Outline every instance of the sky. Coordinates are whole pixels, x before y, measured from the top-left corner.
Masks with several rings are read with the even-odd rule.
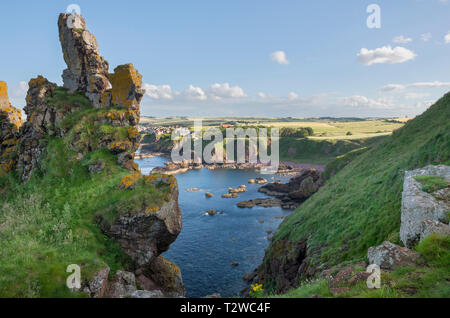
[[[327,0],[237,0],[217,1],[213,0],[121,1],[48,0],[44,1],[1,0],[0,7],[0,79],[8,83],[11,103],[20,108],[24,107],[28,81],[39,74],[62,86],[61,75],[66,66],[64,62],[58,36],[57,22],[58,14],[66,11],[70,4],[78,5],[87,22],[87,29],[97,37],[101,53],[110,62],[110,71],[120,64],[133,63],[142,75],[146,94],[141,105],[141,114],[148,116],[243,116],[302,117],[330,116],[337,117],[401,117],[419,115],[450,89],[450,0]],[[378,9],[368,11],[374,3]]]

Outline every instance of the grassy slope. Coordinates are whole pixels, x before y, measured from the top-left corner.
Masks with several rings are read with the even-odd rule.
[[[106,134],[119,138],[123,137],[124,127],[116,127],[105,125],[98,127],[92,126],[92,121],[104,111],[119,112],[121,109],[97,109],[87,106],[81,111],[74,114],[62,124],[67,125],[76,124],[64,139],[48,138],[48,148],[42,160],[42,169],[33,174],[32,179],[25,185],[21,184],[17,175],[12,173],[0,179],[0,241],[2,245],[0,251],[0,297],[71,297],[84,295],[71,293],[65,285],[67,276],[66,269],[69,264],[82,264],[81,274],[83,280],[92,278],[95,272],[108,266],[114,271],[125,267],[128,261],[123,255],[118,245],[101,233],[95,222],[95,213],[101,212],[117,214],[131,210],[136,206],[144,203],[161,204],[167,199],[168,189],[138,183],[133,190],[120,190],[118,187],[123,177],[131,173],[117,165],[117,158],[104,148],[88,153],[81,161],[77,161],[77,153],[70,150],[69,145],[74,130],[83,131],[80,142],[88,142],[98,139],[98,134]],[[88,173],[88,165],[97,162],[101,159],[105,164],[105,169],[101,173],[93,174]],[[66,101],[71,99],[66,96]]]
[[[450,98],[450,94],[447,94],[422,115],[409,122],[402,128],[376,146],[359,156],[328,181],[326,185],[302,205],[282,223],[274,237],[274,242],[287,237],[293,243],[308,237],[308,260],[313,267],[324,263],[330,266],[343,262],[365,258],[368,247],[376,245],[387,239],[399,243],[399,235],[401,196],[404,171],[432,164],[450,164]],[[272,245],[266,254],[265,262],[270,258]],[[316,247],[320,247],[320,253],[311,253]]]
[[[280,159],[284,161],[291,161],[299,163],[304,163],[327,164],[333,161],[337,157],[345,154],[351,151],[365,147],[370,147],[386,137],[384,136],[377,137],[348,140],[332,140],[319,140],[308,138],[298,138],[284,137],[280,138]]]
[[[362,297],[366,298],[419,297],[442,297],[446,298],[450,297],[450,285],[447,280],[450,279],[450,236],[442,236],[432,235],[419,244],[416,249],[424,256],[423,260],[419,266],[399,268],[391,272],[381,272],[381,289],[369,289],[364,280],[356,284],[348,284],[348,282],[344,282],[338,287],[346,287],[350,289],[343,293],[336,295],[332,295],[327,279],[319,279],[309,282],[305,282],[298,288],[292,290],[283,295],[273,296],[275,297],[290,298],[307,298],[313,295],[319,295],[323,297]],[[365,272],[365,268],[359,268],[355,267],[354,274],[361,272]]]

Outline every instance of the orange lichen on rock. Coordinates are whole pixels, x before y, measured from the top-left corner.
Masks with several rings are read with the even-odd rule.
[[[134,174],[128,175],[123,177],[120,183],[119,188],[122,189],[133,189],[134,185],[139,181],[142,176],[140,173],[136,173]]]
[[[134,64],[124,64],[126,65],[121,65],[115,68],[114,73],[109,75],[109,79],[111,83],[112,87],[111,92],[111,103],[114,105],[122,106],[126,107],[130,109],[139,109],[139,103],[142,98],[143,94],[139,94],[141,89],[142,83],[142,77],[133,65]]]
[[[147,185],[151,184],[155,185],[164,184],[170,185],[169,186],[171,190],[177,185],[177,181],[175,177],[170,175],[162,174],[150,174],[152,175],[148,175],[144,176],[144,183]]]
[[[115,141],[111,143],[110,143],[108,147],[111,152],[116,153],[121,153],[133,148],[133,146],[131,142],[129,141]]]
[[[17,166],[16,158],[15,157],[16,147],[19,142],[19,130],[23,123],[21,111],[15,108],[10,104],[7,92],[7,84],[0,80],[0,172],[3,174],[12,170]]]

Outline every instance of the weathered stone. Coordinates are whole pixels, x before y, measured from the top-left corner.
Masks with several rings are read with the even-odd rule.
[[[136,291],[132,293],[129,297],[130,298],[164,298],[164,294],[159,290],[148,291],[144,290],[136,290]]]
[[[370,264],[374,264],[378,265],[383,269],[392,270],[398,268],[398,267],[415,266],[420,259],[420,254],[407,248],[396,245],[386,240],[384,243],[376,247],[370,247],[367,254]]]
[[[289,182],[284,184],[279,181],[267,184],[259,188],[258,191],[271,196],[274,196],[281,201],[282,208],[287,209],[294,209],[297,207],[312,195],[319,190],[319,189],[324,183],[320,176],[320,172],[313,168],[303,170],[300,174],[290,179]]]
[[[108,267],[98,272],[93,279],[89,282],[88,286],[88,290],[92,298],[103,298],[106,294],[108,287],[108,277],[110,270],[111,269]]]
[[[161,290],[166,296],[170,297],[174,297],[185,296],[185,290],[182,278],[181,272],[178,266],[161,256],[159,256],[152,261],[148,266],[143,267],[143,273],[150,281],[154,283],[153,289]]]
[[[19,130],[23,123],[21,115],[21,111],[15,108],[10,104],[7,92],[7,84],[0,80],[0,174],[8,172],[16,168],[17,164],[16,152],[17,144],[19,143],[20,135]]]
[[[26,106],[23,108],[27,116],[27,120],[21,129],[21,140],[19,146],[18,168],[19,174],[24,182],[28,181],[31,176],[33,171],[40,166],[40,157],[45,148],[44,142],[46,136],[60,137],[64,134],[63,130],[57,129],[65,115],[60,112],[65,112],[52,105],[48,104],[47,99],[53,96],[56,88],[56,84],[50,82],[42,76],[29,80],[29,88],[26,99]]]
[[[101,99],[104,92],[109,88],[108,71],[109,67],[108,63],[100,54],[97,42],[95,38],[90,32],[86,30],[86,23],[83,17],[77,14],[61,14],[58,21],[59,35],[63,53],[67,68],[63,73],[64,87],[72,91],[79,91],[85,93],[95,107],[101,107]]]
[[[450,235],[450,226],[444,223],[434,220],[423,220],[421,223],[420,237],[420,241],[421,241],[427,237],[432,234],[446,235]]]
[[[276,293],[281,293],[296,287],[308,266],[306,259],[308,250],[307,247],[307,240],[305,239],[298,242],[293,242],[286,238],[272,242],[271,254],[266,253],[264,260],[258,269],[258,281],[264,285],[268,284],[272,285]]]
[[[115,275],[113,281],[109,284],[108,293],[108,298],[121,298],[128,297],[136,291],[136,279],[134,273],[118,270]]]
[[[431,166],[411,171],[406,171],[404,181],[402,197],[401,220],[400,237],[405,246],[411,247],[421,239],[422,227],[422,221],[427,220],[439,221],[445,223],[447,214],[450,209],[450,206],[447,201],[437,199],[431,194],[422,191],[422,184],[413,177],[420,175],[432,175],[442,177],[450,181],[450,166],[439,165],[437,166]]]
[[[115,239],[121,246],[125,254],[131,257],[136,268],[142,267],[148,265],[163,252],[167,251],[171,243],[176,239],[182,228],[182,221],[181,212],[178,203],[178,188],[175,177],[168,177],[172,187],[170,197],[168,201],[160,207],[156,207],[152,208],[144,206],[138,206],[136,211],[129,211],[129,213],[118,215],[112,224],[100,216],[100,222],[102,230],[109,236]]]
[[[106,93],[106,98],[103,100],[109,100],[111,105],[123,106],[131,110],[139,111],[140,103],[146,91],[142,89],[142,77],[133,65],[134,64],[127,64],[116,67],[113,74],[108,74],[113,88]]]

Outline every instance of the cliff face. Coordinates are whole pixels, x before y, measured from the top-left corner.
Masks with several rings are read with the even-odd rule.
[[[15,108],[10,104],[7,92],[7,84],[0,80],[0,155],[0,174],[8,172],[16,168],[15,151],[19,138],[19,130],[23,123],[21,115],[21,111]]]
[[[92,296],[121,297],[120,290],[128,289],[118,283],[136,275],[141,286],[170,295],[185,295],[180,270],[173,264],[162,259],[160,254],[168,249],[181,231],[181,212],[178,205],[178,188],[176,178],[156,175],[142,176],[133,158],[139,142],[139,134],[136,128],[140,117],[140,102],[145,92],[141,89],[142,77],[132,64],[119,65],[111,75],[108,71],[108,63],[100,55],[95,37],[85,29],[85,20],[80,16],[75,16],[75,25],[68,22],[72,18],[66,14],[61,14],[58,21],[62,49],[67,66],[63,73],[64,87],[60,87],[41,76],[30,80],[24,111],[27,116],[26,122],[22,125],[20,113],[9,104],[5,83],[0,81],[0,136],[1,148],[0,167],[4,174],[13,170],[17,171],[17,185],[13,173],[0,181],[7,197],[0,205],[4,210],[14,214],[21,202],[20,195],[40,198],[43,206],[55,211],[71,209],[63,226],[64,232],[71,223],[69,242],[59,245],[53,239],[43,240],[38,250],[45,250],[50,242],[58,252],[59,263],[71,247],[82,252],[64,261],[69,264],[81,264],[90,269],[82,288]],[[21,292],[9,283],[21,285],[13,279],[0,288],[0,295],[17,297]],[[99,279],[113,267],[129,270],[108,285],[108,279]],[[44,223],[38,209],[30,205],[27,218],[41,218],[27,223],[24,227]],[[48,296],[54,295],[48,284],[55,284],[54,280],[64,282],[65,278],[51,275],[50,282],[39,279]],[[106,244],[105,235],[121,248],[122,262],[111,256],[117,253],[110,243]],[[15,277],[0,261],[0,273],[9,277]],[[87,264],[85,259],[75,260],[85,254],[89,254],[91,259]],[[91,243],[86,245],[81,237],[90,237]],[[68,266],[63,263],[53,264],[51,260],[48,266]],[[80,219],[80,215],[91,220],[86,224]],[[20,189],[20,194],[7,189]],[[95,234],[100,228],[104,235]],[[105,292],[107,285],[114,290]],[[100,282],[102,293],[96,288]],[[48,223],[55,222],[49,215]],[[14,235],[7,241],[14,242]],[[62,283],[55,290],[65,287]],[[75,233],[84,233],[77,238]]]

